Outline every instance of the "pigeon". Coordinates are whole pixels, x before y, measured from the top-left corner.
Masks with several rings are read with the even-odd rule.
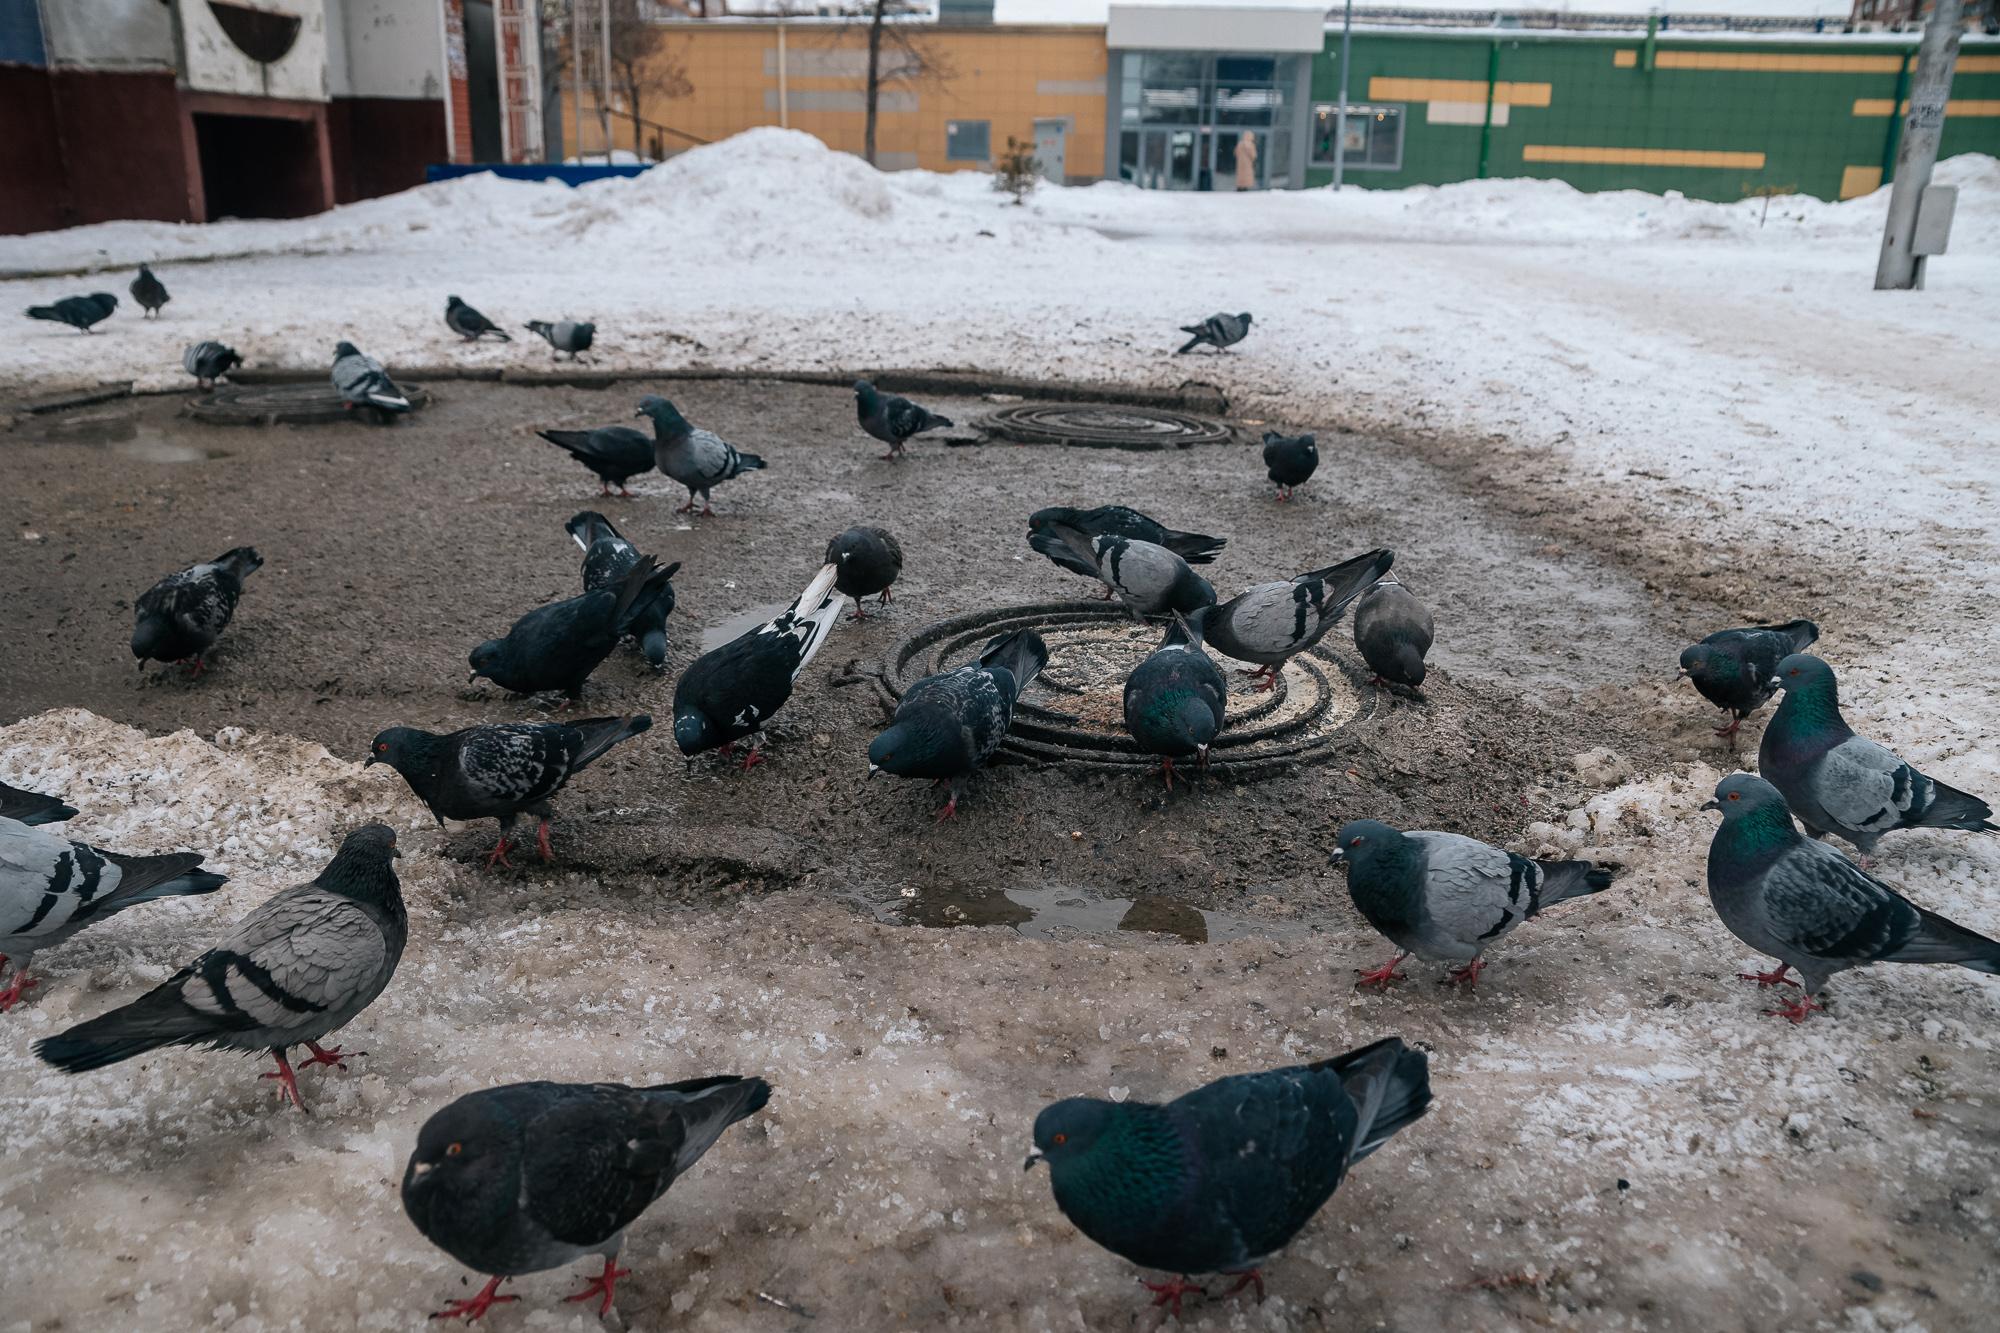
[[[758,738],[767,722],[791,695],[793,684],[825,642],[839,617],[846,598],[834,590],[839,568],[830,563],[822,567],[787,611],[694,660],[677,682],[673,702],[676,746],[689,757],[720,747],[729,756],[740,738],[751,737],[750,749],[741,766],[746,770],[762,760]]]
[[[138,305],[144,310],[146,319],[156,317],[158,313],[171,298],[167,290],[154,274],[148,265],[141,264],[138,275],[129,286],[130,294]]]
[[[856,396],[858,425],[870,435],[890,446],[889,452],[881,456],[884,460],[897,460],[902,456],[908,439],[933,429],[951,427],[955,423],[899,396],[882,394],[868,380],[856,380],[853,386]]]
[[[349,834],[327,867],[310,883],[284,889],[240,920],[221,943],[137,1000],[33,1045],[37,1057],[72,1075],[100,1068],[164,1047],[187,1045],[242,1051],[269,1051],[279,1068],[261,1077],[279,1081],[283,1096],[302,1112],[306,1110],[285,1051],[302,1043],[312,1055],[301,1066],[336,1065],[359,1053],[318,1045],[320,1039],[346,1025],[381,993],[394,973],[407,939],[407,916],[391,858],[398,856],[393,829],[372,823]]]
[[[694,428],[670,401],[656,396],[642,398],[637,415],[651,418],[655,434],[655,453],[659,470],[688,489],[689,501],[674,512],[692,512],[697,493],[702,501],[701,516],[713,515],[709,489],[746,472],[768,467],[763,457],[741,452],[710,431]]]
[[[1355,604],[1353,626],[1355,645],[1374,674],[1373,684],[1402,686],[1414,691],[1422,685],[1427,675],[1425,657],[1433,642],[1434,622],[1430,612],[1399,582],[1379,582],[1367,590]]]
[[[1797,619],[1786,624],[1728,629],[1709,635],[1681,652],[1679,675],[1690,678],[1701,695],[1733,717],[1726,726],[1714,729],[1717,736],[1734,738],[1746,718],[1772,696],[1777,687],[1772,683],[1780,660],[1813,644],[1820,634],[1815,622]]]
[[[592,511],[583,511],[572,517],[565,527],[584,553],[583,578],[585,592],[614,587],[642,557],[635,547],[623,537],[607,517]],[[627,633],[634,638],[641,654],[657,670],[664,666],[667,648],[666,622],[677,601],[670,580],[632,607]],[[682,567],[677,561],[663,569],[668,581]]]
[[[633,628],[635,609],[658,597],[678,565],[662,571],[652,556],[641,556],[616,583],[535,609],[518,619],[503,639],[484,641],[470,652],[468,684],[483,676],[514,694],[525,695],[560,689],[571,704],[580,699],[583,683]]]
[[[627,426],[611,426],[582,430],[537,430],[539,437],[565,450],[600,478],[602,496],[615,494],[629,498],[633,494],[625,485],[631,477],[651,471],[656,464],[655,441],[642,431]]]
[[[1057,555],[1058,551],[1090,566],[1094,575],[1123,600],[1132,617],[1172,613],[1187,614],[1216,602],[1214,590],[1183,558],[1162,545],[1118,535],[1102,534],[1093,537],[1066,522],[1052,521],[1030,535],[1029,545],[1069,569],[1075,566]]]
[[[205,390],[212,388],[216,380],[242,364],[243,358],[232,348],[214,340],[205,340],[190,345],[183,353],[184,370],[198,379],[199,387]]]
[[[1020,694],[1048,662],[1049,650],[1039,634],[1025,628],[992,639],[975,662],[915,681],[899,702],[889,726],[875,737],[868,750],[870,779],[878,772],[950,782],[949,800],[936,816],[939,822],[955,817],[965,780],[997,751],[1006,738]]]
[[[1181,327],[1181,331],[1193,336],[1177,350],[1177,354],[1184,354],[1203,344],[1213,346],[1219,351],[1241,341],[1247,336],[1253,317],[1246,312],[1237,314],[1217,313],[1199,324]]]
[[[331,380],[348,410],[364,407],[377,422],[389,422],[395,415],[412,411],[412,404],[389,376],[381,363],[362,353],[350,342],[343,341],[336,344]]]
[[[67,324],[86,334],[92,333],[92,325],[109,318],[119,302],[114,295],[107,293],[95,293],[90,295],[63,298],[50,305],[30,307],[25,313],[31,318]]]
[[[1400,950],[1390,963],[1363,974],[1360,984],[1385,987],[1402,976],[1395,969],[1408,956],[1464,963],[1447,980],[1473,987],[1484,963],[1483,951],[1527,919],[1560,902],[1601,892],[1610,886],[1613,874],[1586,861],[1535,861],[1461,835],[1431,831],[1399,832],[1382,822],[1365,820],[1348,822],[1338,831],[1331,859],[1348,862],[1348,890],[1361,914]]]
[[[210,562],[195,565],[165,577],[138,598],[131,650],[142,669],[147,660],[166,662],[192,662],[191,675],[199,676],[205,669],[204,656],[231,621],[246,578],[264,563],[256,548],[246,546],[231,549]]]
[[[1274,689],[1285,662],[1315,645],[1339,619],[1346,606],[1389,571],[1395,555],[1388,549],[1375,549],[1334,566],[1302,574],[1288,581],[1257,584],[1219,607],[1206,618],[1206,642],[1231,659],[1262,665],[1250,674],[1260,679],[1259,689]]]
[[[602,1255],[603,1269],[570,1303],[599,1299],[598,1315],[610,1313],[616,1281],[631,1271],[616,1266],[626,1229],[708,1150],[729,1126],[766,1106],[771,1087],[758,1077],[719,1076],[639,1088],[610,1084],[518,1083],[465,1095],[433,1114],[421,1129],[402,1181],[401,1198],[408,1217],[424,1236],[465,1266],[492,1276],[471,1299],[451,1301],[431,1318],[480,1319],[492,1306],[519,1299],[494,1293],[505,1278],[560,1267],[586,1255]]]
[[[867,595],[879,594],[879,604],[891,602],[891,586],[900,575],[903,559],[901,548],[895,538],[883,528],[856,525],[837,535],[829,542],[825,555],[826,562],[837,565],[839,570],[835,585],[836,590],[855,599],[855,609],[851,619],[858,620],[867,618],[861,602]]]
[[[397,771],[442,826],[446,819],[466,821],[496,817],[500,827],[500,841],[487,857],[487,866],[512,865],[505,856],[514,847],[508,836],[520,812],[538,816],[537,849],[544,863],[552,860],[549,801],[574,776],[617,745],[650,729],[651,716],[639,715],[582,719],[565,723],[548,722],[482,725],[442,735],[408,727],[392,727],[376,735],[364,766],[384,763]]]
[[[1029,542],[1033,546],[1035,534],[1045,532],[1051,523],[1065,523],[1093,537],[1105,534],[1123,536],[1165,547],[1192,565],[1211,563],[1226,543],[1226,539],[1168,529],[1148,516],[1122,506],[1105,506],[1083,511],[1065,507],[1050,507],[1036,511],[1029,519]],[[1088,578],[1098,577],[1094,561],[1086,559],[1059,543],[1046,547],[1035,547],[1060,566]],[[1107,586],[1103,597],[1110,599],[1113,591]]]
[[[448,296],[444,319],[449,327],[468,341],[475,341],[489,333],[504,341],[511,341],[511,336],[494,324],[476,309],[465,303],[456,295]]]
[[[25,790],[0,782],[0,820],[10,820],[32,826],[63,822],[77,815],[79,811],[56,797]]]
[[[1349,1168],[1424,1115],[1431,1101],[1427,1055],[1393,1036],[1314,1064],[1225,1077],[1165,1104],[1074,1097],[1048,1105],[1038,1114],[1025,1170],[1046,1161],[1056,1206],[1088,1238],[1134,1264],[1170,1274],[1166,1282],[1143,1284],[1178,1319],[1181,1300],[1190,1291],[1206,1292],[1189,1277],[1211,1272],[1238,1278],[1230,1295],[1252,1285],[1263,1299],[1262,1267],[1299,1234],[1337,1189]]]
[[[1798,652],[1781,659],[1769,684],[1786,694],[1764,732],[1759,750],[1759,771],[1783,794],[1792,812],[1815,839],[1835,832],[1868,855],[1884,833],[1918,827],[1996,832],[1992,809],[1985,801],[1934,780],[1905,763],[1886,748],[1856,735],[1841,718],[1834,672],[1822,659]]]
[[[595,325],[591,322],[562,320],[553,322],[541,321],[529,321],[524,327],[546,340],[557,353],[569,353],[573,360],[582,352],[590,349],[594,341]]]
[[[1307,433],[1294,437],[1287,437],[1268,430],[1263,437],[1263,458],[1269,479],[1278,486],[1277,499],[1282,502],[1289,499],[1294,488],[1309,480],[1316,470],[1319,460],[1314,433]]]
[[[84,928],[136,904],[167,898],[211,893],[228,881],[221,875],[199,871],[203,857],[190,853],[144,856],[105,851],[9,817],[0,819],[0,966],[11,959],[15,971],[10,985],[0,992],[0,1012],[7,1012],[36,982],[25,978],[33,953],[60,943]],[[56,820],[76,813],[57,803]]]
[[[1163,776],[1168,790],[1172,791],[1175,761],[1193,761],[1205,769],[1209,747],[1224,725],[1228,681],[1203,648],[1203,624],[1209,612],[1205,607],[1186,617],[1176,616],[1160,646],[1137,666],[1124,685],[1123,706],[1125,725],[1143,751],[1161,756]]]
[[[1771,972],[1737,974],[1762,988],[1784,983],[1801,987],[1796,1002],[1769,1012],[1799,1023],[1821,1006],[1814,1000],[1834,973],[1877,962],[1955,963],[1975,971],[2000,975],[2000,944],[1914,904],[1825,844],[1800,837],[1780,790],[1760,777],[1740,772],[1724,778],[1701,809],[1719,811],[1723,819],[1710,846],[1707,865],[1709,895],[1720,919],[1743,942],[1780,962]],[[1803,980],[1792,983],[1785,974],[1795,967]]]

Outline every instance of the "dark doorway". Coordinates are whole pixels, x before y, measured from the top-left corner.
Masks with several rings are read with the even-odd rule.
[[[464,11],[465,37],[468,61],[467,83],[474,162],[496,163],[504,160],[499,83],[493,7],[489,0],[466,0]]]
[[[260,117],[195,113],[194,118],[207,220],[226,218],[290,218],[322,211],[331,201],[324,199],[319,136],[313,121]]]

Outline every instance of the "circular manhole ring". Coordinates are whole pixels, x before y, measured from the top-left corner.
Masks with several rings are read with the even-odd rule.
[[[186,411],[196,420],[221,425],[320,424],[351,419],[353,415],[331,384],[302,383],[242,384],[224,383],[191,402]],[[414,408],[421,408],[430,401],[430,394],[419,385],[399,384]]]
[[[982,429],[1015,442],[1137,450],[1158,450],[1230,442],[1235,430],[1226,422],[1168,409],[1100,403],[1032,403],[1003,406],[985,414],[977,422]]]

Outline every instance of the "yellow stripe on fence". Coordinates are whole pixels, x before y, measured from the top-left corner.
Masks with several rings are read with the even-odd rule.
[[[1407,101],[1486,102],[1489,84],[1483,80],[1456,80],[1389,77],[1372,77],[1369,82],[1368,97],[1374,101]],[[1493,85],[1493,102],[1518,106],[1543,107],[1550,105],[1552,85],[1548,83],[1517,83],[1504,81]]]
[[[1680,167],[1700,167],[1757,170],[1764,168],[1766,156],[1763,152],[1711,150],[1686,150],[1531,144],[1523,148],[1523,160],[1527,162]]]

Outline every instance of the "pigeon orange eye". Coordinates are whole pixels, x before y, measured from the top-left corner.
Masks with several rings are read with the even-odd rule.
[[[463,1151],[463,1144],[456,1142],[449,1144],[446,1150],[446,1155],[450,1157],[460,1156]]]
[[[385,743],[379,743],[374,746],[376,753],[386,753],[386,750],[390,747]]]
[[[1356,836],[1350,840],[1350,847],[1359,846],[1365,840],[1360,836]]]
[[[1065,1143],[1067,1136],[1063,1133],[1057,1133],[1052,1136],[1051,1141],[1052,1145],[1059,1146]]]
[[[1733,792],[1728,795],[1728,799],[1732,801],[1736,801],[1740,799],[1740,793],[1735,793]]]

